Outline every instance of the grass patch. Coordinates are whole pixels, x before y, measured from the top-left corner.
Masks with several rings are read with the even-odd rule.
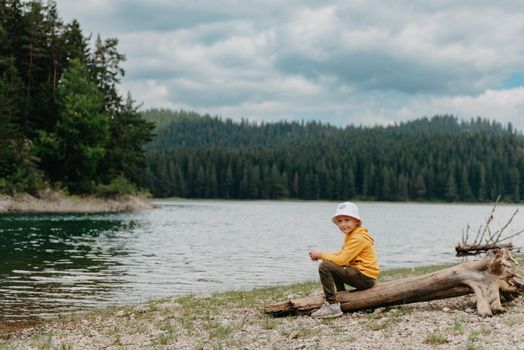
[[[410,314],[413,312],[413,308],[409,306],[400,306],[398,307],[386,308],[386,311],[379,313],[372,313],[367,316],[368,322],[366,323],[366,327],[371,330],[376,331],[382,331],[388,329],[392,325],[401,321],[402,316]]]
[[[210,330],[209,329],[209,334],[210,338],[226,339],[226,338],[230,336],[233,330],[234,329],[230,326],[221,325],[217,327]]]
[[[0,350],[15,350],[15,347],[14,346],[9,344],[2,341],[0,341]]]
[[[430,332],[432,333],[428,333],[423,342],[423,343],[431,345],[439,345],[447,343],[448,341],[447,337],[438,332]]]
[[[491,330],[485,327],[481,327],[480,329],[472,331],[468,336],[468,341],[471,342],[477,342],[483,336],[491,334]]]
[[[297,327],[290,332],[292,332],[294,331],[298,333],[299,338],[307,338],[313,336],[318,335],[318,330],[316,330],[312,327],[305,326],[303,325],[299,325],[301,326]]]
[[[176,328],[171,322],[170,320],[165,320],[158,328],[162,331],[166,333],[157,338],[155,342],[153,343],[160,345],[167,345],[177,341],[178,337],[178,332],[177,334]]]
[[[523,324],[524,322],[524,321],[522,318],[516,317],[512,317],[507,319],[506,319],[503,321],[506,325],[511,327],[517,325]]]
[[[52,346],[52,339],[53,337],[51,333],[47,333],[47,334],[40,335],[34,338],[33,341],[33,345],[36,349],[41,350],[50,350]]]
[[[336,325],[332,327],[331,331],[334,336],[337,336],[344,333],[345,332],[343,328],[340,326]]]
[[[388,318],[384,319],[376,320],[369,321],[366,325],[368,329],[375,331],[384,330],[391,326],[393,324],[394,324],[395,319],[393,318]]]
[[[412,306],[401,305],[399,306],[392,307],[390,308],[386,308],[386,311],[392,313],[397,316],[409,315],[413,313],[414,310]]]
[[[466,345],[466,350],[478,350],[482,348],[478,345],[476,343],[484,336],[491,334],[491,330],[483,326],[481,328],[473,331],[468,335]]]
[[[73,345],[71,343],[67,342],[62,342],[58,347],[59,350],[73,350]]]
[[[481,350],[482,348],[473,343],[469,342],[467,342],[465,348],[465,350]]]
[[[459,318],[461,319],[455,319],[453,324],[451,328],[451,332],[455,335],[462,335],[464,332],[464,328],[465,322],[463,318]]]
[[[267,317],[263,319],[262,318],[261,327],[261,328],[265,330],[269,330],[276,329],[281,323],[281,321],[277,319],[268,317]]]
[[[410,268],[400,268],[391,270],[387,270],[380,273],[378,280],[379,282],[383,282],[393,280],[410,277],[414,277],[434,272],[448,268],[456,265],[457,264],[443,264],[427,266],[416,267]]]

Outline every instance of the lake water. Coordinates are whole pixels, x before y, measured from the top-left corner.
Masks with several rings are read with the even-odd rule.
[[[104,214],[0,214],[0,321],[26,320],[31,317],[53,317],[60,313],[80,311],[109,305],[134,303],[167,296],[235,290],[248,290],[256,287],[286,284],[317,279],[317,263],[309,260],[307,253],[312,248],[328,251],[338,251],[344,238],[330,219],[337,203],[325,202],[165,200],[156,202],[160,208],[132,213]],[[491,210],[492,205],[359,203],[362,219],[375,238],[381,269],[408,267],[447,262],[461,262],[454,254],[454,247],[461,237],[461,230],[469,223],[475,232]],[[519,206],[499,205],[491,228],[498,229]],[[508,234],[524,227],[524,215],[517,214],[508,230]],[[518,236],[512,243],[522,247],[524,237]]]

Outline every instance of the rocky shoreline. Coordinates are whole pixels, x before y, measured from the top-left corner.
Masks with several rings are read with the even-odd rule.
[[[133,195],[114,198],[103,198],[91,196],[67,196],[55,191],[47,189],[42,191],[36,196],[25,193],[11,196],[7,195],[0,195],[0,213],[35,213],[39,212],[44,213],[86,213],[109,212],[117,212],[134,211],[154,208],[155,207],[145,196]]]
[[[522,297],[504,305],[507,309],[506,313],[483,319],[476,314],[474,297],[470,296],[378,309],[373,312],[346,313],[340,318],[329,320],[316,320],[306,315],[278,318],[267,317],[254,305],[244,305],[241,294],[236,294],[236,303],[228,296],[202,295],[153,301],[132,307],[117,308],[46,323],[11,333],[0,348],[5,349],[97,349],[185,349],[189,350],[200,349],[363,349],[466,349],[470,350],[493,349],[524,349],[524,301]]]
[[[507,312],[483,319],[477,315],[474,295],[397,306],[344,314],[341,318],[326,320],[316,320],[307,315],[300,315],[277,318],[264,314],[261,310],[264,305],[288,298],[322,294],[320,284],[315,281],[301,284],[243,291],[195,295],[148,301],[138,305],[97,310],[77,315],[63,317],[20,329],[0,333],[0,349],[173,349],[291,349],[295,350],[304,349],[466,349],[470,350],[493,349],[511,349],[524,350],[524,300],[522,296],[515,300],[502,303]],[[416,270],[406,273],[393,270],[384,274],[383,280],[399,278],[421,273]],[[524,273],[520,264],[518,273]],[[518,257],[522,265],[524,257]]]

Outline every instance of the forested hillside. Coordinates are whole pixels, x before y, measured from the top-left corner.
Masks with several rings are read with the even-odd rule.
[[[204,198],[272,198],[404,200],[491,201],[500,194],[508,201],[520,201],[524,194],[521,184],[524,173],[524,138],[509,125],[505,126],[479,118],[463,123],[453,116],[436,116],[388,127],[363,127],[351,126],[340,128],[316,122],[285,122],[256,124],[246,121],[236,122],[189,112],[173,112],[165,110],[150,110],[143,114],[145,119],[157,123],[156,137],[147,147],[147,166],[141,177],[141,184],[158,197],[174,196]]]
[[[153,126],[142,119],[130,96],[123,98],[117,90],[124,72],[121,66],[126,57],[117,50],[117,38],[102,39],[97,37],[91,50],[89,38],[84,35],[78,22],[65,23],[59,18],[56,2],[0,0],[0,193],[27,192],[33,193],[46,186],[57,187],[73,193],[99,193],[131,191],[136,180],[137,169],[143,164],[144,156],[143,145],[150,140]]]

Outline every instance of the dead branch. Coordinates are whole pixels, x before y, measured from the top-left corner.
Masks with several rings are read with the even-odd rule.
[[[482,234],[479,239],[478,242],[482,242],[484,236],[487,230],[491,229],[490,228],[489,226],[494,217],[494,214],[496,207],[498,204],[500,200],[501,196],[499,195],[497,198],[495,203],[491,210],[490,214],[489,215],[486,219],[486,221],[484,225],[484,229],[482,232]],[[482,227],[482,224],[481,227],[479,228],[479,232]],[[475,240],[474,243],[477,243],[477,240]]]
[[[497,231],[494,236],[493,242],[498,242],[500,238],[500,237],[504,231],[511,223],[513,219],[516,215],[518,213],[519,209],[516,209],[515,211],[510,218],[506,223],[498,232],[498,234],[497,235]],[[490,241],[487,242],[490,243]]]
[[[496,208],[501,198],[499,195],[497,199],[485,221],[479,228],[473,242],[468,242],[469,234],[469,223],[466,228],[466,236],[464,236],[464,230],[462,230],[462,242],[458,244],[455,248],[457,256],[474,255],[490,250],[500,248],[504,248],[509,250],[518,249],[511,244],[500,244],[522,233],[524,230],[519,231],[503,238],[504,231],[509,227],[519,210],[519,209],[516,210],[501,228],[493,232],[490,225],[493,221]]]

